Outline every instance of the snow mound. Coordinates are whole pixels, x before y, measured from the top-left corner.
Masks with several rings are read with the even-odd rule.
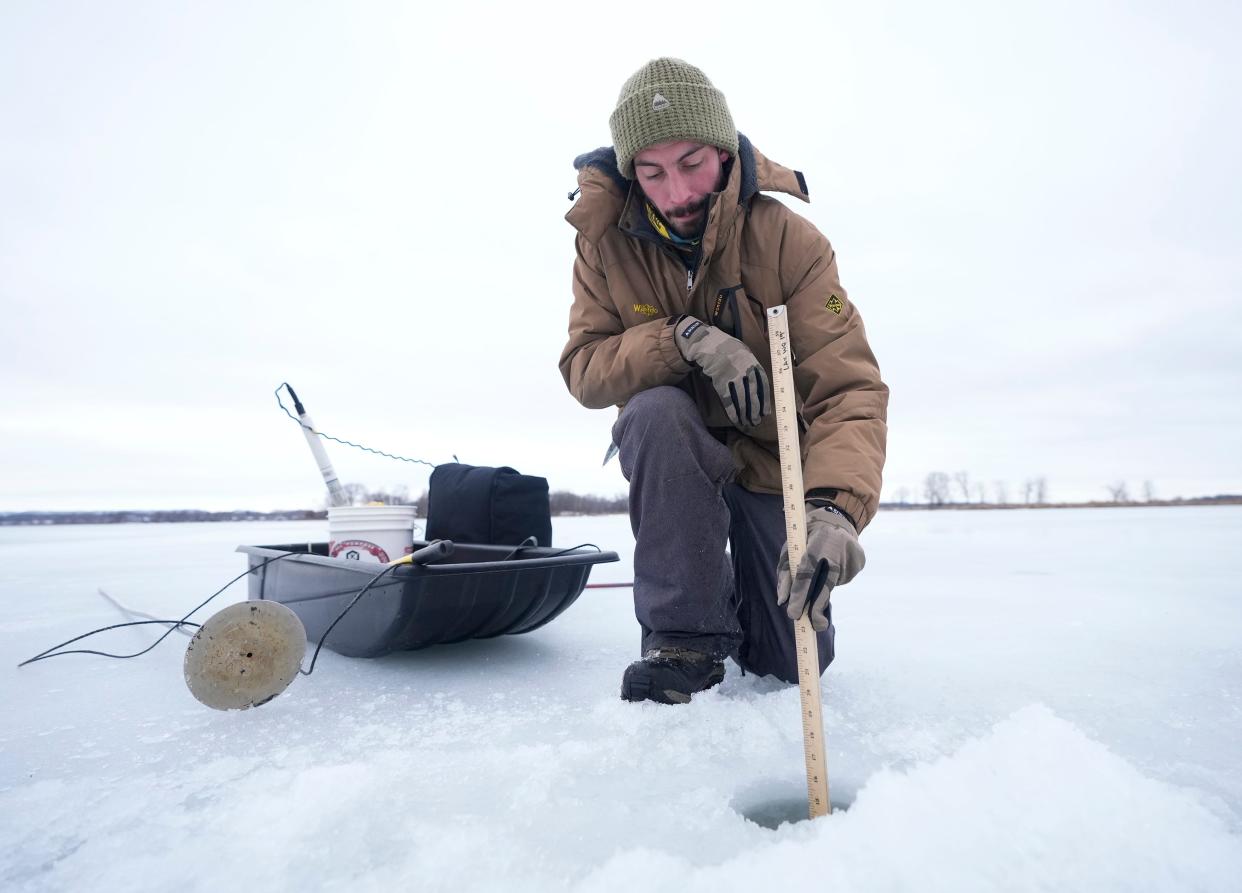
[[[705,891],[763,889],[772,882],[835,890],[1227,890],[1242,873],[1242,843],[1195,793],[1150,779],[1041,705],[1025,708],[949,756],[902,771],[882,770],[866,781],[847,811],[766,831],[736,810],[738,778],[787,736],[771,720],[788,712],[796,693],[741,690],[702,697],[686,709],[597,701],[568,735],[522,744],[515,735],[487,744],[476,712],[447,699],[398,723],[367,723],[363,710],[345,717],[332,755],[317,742],[259,748],[256,754],[207,757],[227,738],[288,737],[282,714],[213,715],[208,740],[180,766],[160,766],[123,778],[37,781],[7,794],[7,814],[27,816],[24,832],[6,834],[14,855],[2,880],[21,889],[216,889],[244,882],[257,889],[485,889]],[[522,704],[508,718],[530,720],[530,704]],[[487,719],[504,722],[506,708],[496,704]],[[556,706],[547,705],[542,722],[558,721]]]
[[[622,851],[581,883],[582,891],[641,889],[648,891],[765,890],[776,877],[789,889],[866,890],[1153,890],[1234,890],[1242,871],[1242,842],[1193,792],[1151,780],[1039,704],[1022,709],[952,755],[902,772],[883,771],[870,778],[848,809],[816,821],[784,826],[766,842],[717,866],[699,867],[683,855],[646,848]]]

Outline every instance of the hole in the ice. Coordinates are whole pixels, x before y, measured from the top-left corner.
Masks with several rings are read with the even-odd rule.
[[[810,820],[805,788],[783,782],[772,781],[755,784],[735,796],[731,804],[732,808],[747,820],[767,829],[776,830],[783,825]],[[833,813],[845,811],[851,802],[843,797],[833,796],[831,802]]]

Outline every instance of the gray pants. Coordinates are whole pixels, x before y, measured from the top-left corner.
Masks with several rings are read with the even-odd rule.
[[[640,393],[628,402],[612,429],[623,472],[630,484],[629,509],[636,545],[634,563],[635,614],[642,628],[641,652],[660,647],[684,647],[722,658],[730,655],[747,671],[796,683],[797,669],[793,623],[775,602],[776,564],[786,537],[781,497],[774,495],[753,493],[730,481],[734,471],[730,450],[707,430],[691,397],[676,387],[657,387]],[[834,657],[834,629],[830,622],[828,630],[817,635],[821,674]]]

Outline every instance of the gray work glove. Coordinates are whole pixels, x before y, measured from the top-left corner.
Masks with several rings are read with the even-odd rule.
[[[698,366],[713,384],[732,423],[740,429],[758,426],[771,407],[770,388],[767,374],[750,349],[741,341],[691,316],[686,316],[676,323],[675,340],[683,356],[688,362]]]
[[[850,582],[865,565],[865,557],[852,524],[845,516],[829,508],[807,504],[807,549],[791,582],[789,570],[788,544],[782,548],[777,567],[777,605],[785,605],[791,621],[802,617],[810,601],[810,620],[815,631],[827,630],[829,623],[826,613],[832,588]]]

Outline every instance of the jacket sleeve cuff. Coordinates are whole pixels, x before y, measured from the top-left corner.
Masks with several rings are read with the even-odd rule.
[[[843,510],[830,500],[819,498],[807,498],[807,504],[815,508],[821,508],[849,522],[850,526],[857,532],[858,526],[854,518],[848,513]]]
[[[874,513],[868,510],[866,503],[848,491],[829,488],[816,488],[805,492],[805,499],[809,502],[827,502],[844,514],[853,525],[856,531],[860,533],[870,521]]]
[[[676,343],[676,324],[682,317],[672,318],[660,329],[657,344],[658,352],[661,359],[672,372],[681,375],[689,374],[693,367],[685,359]]]

